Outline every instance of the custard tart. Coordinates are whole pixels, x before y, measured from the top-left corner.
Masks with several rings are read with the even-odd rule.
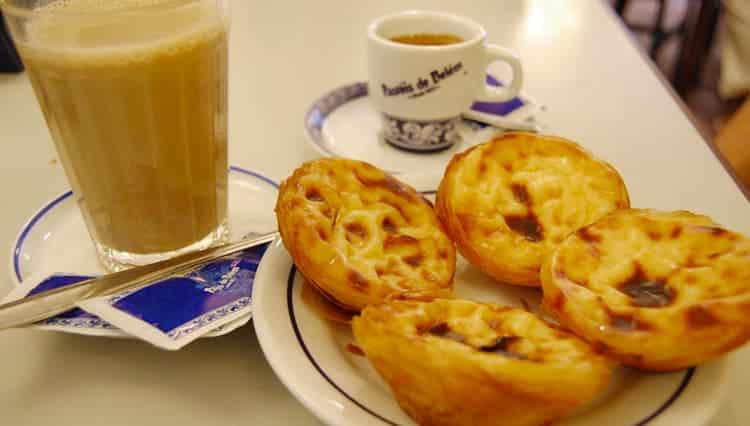
[[[616,170],[608,164],[594,157],[576,144],[562,138],[525,133],[507,133],[452,157],[437,192],[436,209],[439,217],[462,255],[470,262],[498,281],[518,285],[539,286],[539,270],[544,259],[568,234],[616,209],[629,207],[629,198],[624,182]]]
[[[595,352],[590,345],[570,333],[554,328],[527,311],[520,309],[455,299],[437,299],[432,301],[395,300],[365,308],[352,322],[353,332],[357,343],[371,363],[388,384],[402,409],[419,424],[438,426],[474,426],[493,425],[516,426],[546,425],[569,414],[578,407],[590,401],[606,387],[614,363]]]
[[[545,307],[566,327],[625,364],[642,369],[664,371],[679,369],[715,358],[741,345],[750,338],[750,240],[740,234],[724,229],[707,217],[684,211],[668,212],[649,210],[626,209],[614,212],[572,234],[557,247],[544,265],[542,276]]]
[[[455,248],[438,220],[431,204],[412,188],[372,165],[355,160],[327,158],[305,163],[282,183],[275,208],[280,232],[284,244],[302,274],[329,299],[344,309],[358,311],[368,305],[381,302],[391,295],[405,293],[420,294],[425,297],[445,297],[451,295],[456,262]]]

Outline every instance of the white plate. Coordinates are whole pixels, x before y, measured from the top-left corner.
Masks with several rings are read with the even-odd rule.
[[[305,116],[305,132],[308,140],[323,156],[349,158],[365,161],[392,173],[404,173],[425,170],[442,170],[454,154],[488,139],[501,130],[464,119],[461,126],[462,142],[441,151],[425,153],[412,152],[397,148],[384,141],[380,134],[381,125],[379,113],[374,109],[367,95],[367,83],[358,82],[335,89],[327,93],[312,105]]]
[[[398,406],[386,385],[365,358],[350,353],[346,346],[354,342],[349,325],[327,321],[301,300],[302,278],[280,241],[275,241],[269,248],[257,272],[253,292],[253,309],[256,333],[265,355],[274,371],[294,395],[321,420],[332,425],[411,425],[415,424]],[[716,361],[675,373],[651,374],[623,368],[619,370],[613,385],[603,398],[591,407],[559,424],[567,426],[602,426],[667,425],[696,426],[705,424],[718,408],[726,388],[730,362],[723,358]],[[540,291],[497,284],[459,257],[456,274],[455,291],[458,297],[519,306],[521,298],[534,304],[540,300]],[[404,180],[421,189],[425,188],[425,177],[421,175],[419,184],[404,176]]]
[[[72,196],[72,192],[68,191],[48,203],[33,215],[23,227],[12,244],[9,269],[12,282],[17,285],[26,279],[40,280],[56,273],[84,275],[96,275],[107,273],[98,260],[93,246],[79,210]],[[228,191],[230,240],[237,240],[250,233],[265,233],[277,228],[273,208],[277,194],[277,184],[269,178],[248,170],[233,166],[229,170]],[[83,334],[91,334],[117,337],[128,336],[118,330],[93,328],[89,330],[75,330]],[[212,333],[212,335],[224,334],[246,323],[250,318],[249,316]]]

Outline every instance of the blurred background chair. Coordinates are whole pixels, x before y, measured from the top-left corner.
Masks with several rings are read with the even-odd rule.
[[[720,0],[688,0],[681,21],[669,28],[666,22],[667,14],[677,4],[669,0],[616,0],[614,6],[617,13],[624,19],[631,30],[647,34],[651,40],[647,50],[650,57],[656,62],[660,51],[666,41],[673,37],[680,37],[680,47],[671,77],[672,84],[679,94],[683,96],[698,84],[703,68],[707,62],[714,39],[719,19],[721,5]],[[629,23],[626,17],[627,8],[634,1],[649,1],[657,4],[650,24],[634,23]]]
[[[750,190],[750,101],[745,101],[750,90],[750,0],[609,0],[615,11],[634,34],[639,44],[658,67],[691,111],[701,132],[712,141],[734,170],[738,180]]]

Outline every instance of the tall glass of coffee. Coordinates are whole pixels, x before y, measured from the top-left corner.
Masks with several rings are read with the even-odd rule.
[[[110,271],[150,263],[227,240],[227,0],[5,0],[2,7],[78,204],[101,261]]]

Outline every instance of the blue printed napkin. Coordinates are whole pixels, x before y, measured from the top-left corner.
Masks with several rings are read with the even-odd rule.
[[[544,108],[527,95],[522,93],[510,100],[502,102],[484,102],[478,101],[473,103],[470,109],[463,113],[464,118],[471,120],[481,128],[488,125],[510,130],[524,130],[539,131],[540,127],[537,118],[537,114]],[[492,76],[488,74],[486,77],[486,84],[490,86],[500,87],[504,86],[503,82],[496,79]]]
[[[122,337],[126,335],[108,322],[77,308],[27,326],[31,328],[49,330],[88,335],[114,337]],[[41,279],[37,277],[26,277],[21,285],[16,286],[1,302],[6,303],[37,294],[41,292],[66,286],[90,278],[92,276],[71,274],[55,274],[50,276],[46,276]]]
[[[199,337],[224,334],[246,323],[251,316],[251,298],[252,286],[259,263],[267,245],[261,245],[211,262],[186,273],[170,277],[141,288],[117,294],[89,299],[80,302],[77,308],[35,324],[34,327],[83,334],[114,336],[126,333],[168,350],[177,350]],[[26,284],[29,280],[9,294],[4,301],[10,301],[77,282],[89,276],[56,274],[35,284]]]

